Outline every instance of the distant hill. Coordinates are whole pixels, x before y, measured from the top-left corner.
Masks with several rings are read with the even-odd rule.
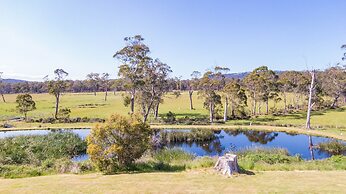
[[[226,78],[233,79],[231,78],[236,79],[242,79],[250,73],[251,72],[242,72],[240,73],[232,73],[226,74],[224,75]]]
[[[26,82],[28,81],[16,79],[3,79],[3,82],[6,83],[19,83]]]
[[[228,78],[233,79],[231,78],[236,79],[242,79],[247,76],[250,72],[241,72],[239,73],[233,73],[225,74],[225,77]],[[279,75],[280,74],[286,71],[275,71],[275,73]]]

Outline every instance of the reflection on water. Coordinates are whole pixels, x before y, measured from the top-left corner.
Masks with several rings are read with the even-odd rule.
[[[282,132],[267,132],[251,130],[215,130],[210,134],[215,136],[215,138],[207,138],[210,140],[202,141],[191,141],[170,142],[166,143],[166,146],[172,148],[180,148],[188,152],[193,153],[198,156],[203,156],[207,155],[209,156],[222,155],[226,152],[233,151],[255,146],[268,147],[278,147],[287,149],[290,154],[293,155],[299,154],[303,159],[320,159],[330,157],[330,154],[320,151],[316,152],[317,148],[314,146],[322,142],[328,142],[334,140],[330,138],[310,136],[299,134],[290,134]],[[26,131],[0,131],[0,138],[22,135],[43,135],[48,134],[52,130],[30,130]],[[78,134],[81,138],[85,139],[90,132],[90,129],[75,129],[71,130],[65,129],[53,130],[59,132],[70,131]],[[187,129],[185,130],[163,130],[166,132],[173,133],[177,132],[188,133],[195,131],[201,135],[205,135],[198,130],[191,130]],[[84,160],[89,157],[86,154],[73,159],[75,160]]]
[[[308,143],[309,147],[309,148],[311,160],[314,160],[315,159],[314,152],[314,148],[312,140],[312,138],[310,135],[308,139],[309,139],[309,145]]]

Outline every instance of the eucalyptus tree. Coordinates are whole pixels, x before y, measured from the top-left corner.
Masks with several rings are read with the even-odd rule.
[[[220,91],[223,96],[225,101],[224,102],[224,119],[225,123],[227,121],[228,111],[228,104],[229,98],[228,100],[228,95],[223,92],[222,92],[226,84],[226,79],[225,74],[230,71],[230,69],[226,67],[216,66],[214,69],[215,72],[213,76],[212,77],[213,79],[217,79],[219,81],[218,86],[217,92],[218,91]]]
[[[325,93],[333,99],[330,108],[336,108],[338,100],[344,91],[346,91],[346,68],[341,66],[336,66],[326,69],[322,74],[322,88]]]
[[[268,69],[264,66],[257,68],[250,73],[244,78],[243,82],[247,89],[251,97],[253,102],[252,107],[252,115],[256,115],[257,104],[262,98],[261,93],[265,84],[265,80],[264,76],[261,76],[261,72],[264,71],[266,71]]]
[[[293,90],[296,86],[296,84],[294,82],[295,75],[296,75],[294,71],[285,71],[279,75],[278,85],[279,90],[281,93],[283,97],[284,107],[284,112],[287,113],[287,94],[293,91]]]
[[[100,75],[99,73],[91,73],[86,76],[87,78],[87,82],[89,86],[94,93],[95,97],[96,96],[96,92],[98,91],[101,84],[100,85],[101,80]]]
[[[109,79],[109,74],[107,73],[102,73],[102,75],[100,79],[101,85],[101,86],[103,89],[105,93],[105,95],[104,100],[107,101],[108,91],[111,86],[111,83]]]
[[[248,106],[247,105],[247,97],[245,91],[241,86],[238,80],[233,79],[226,83],[226,84],[222,91],[225,95],[228,103],[228,99],[229,101],[230,105],[230,109],[231,117],[233,118],[237,117],[236,116],[235,112],[238,111],[244,114],[244,107]],[[229,112],[225,111],[224,117],[224,121],[227,121],[227,117],[228,117],[227,113]],[[229,105],[227,104],[226,103],[224,109],[227,110]]]
[[[65,79],[68,75],[68,74],[65,70],[61,69],[56,69],[54,72],[54,76],[55,74],[54,80],[49,80],[48,83],[48,92],[53,95],[54,95],[55,99],[55,112],[54,116],[57,120],[58,115],[60,98],[62,93],[66,90],[67,86],[67,83]]]
[[[191,80],[189,80],[188,85],[188,91],[190,103],[190,110],[191,110],[195,109],[193,107],[193,100],[192,96],[194,91],[197,90],[198,90],[199,78],[201,77],[201,73],[198,71],[193,71],[191,75]]]
[[[17,105],[16,108],[19,113],[24,114],[25,119],[27,122],[27,114],[28,112],[36,109],[36,104],[34,100],[33,100],[31,95],[29,94],[20,94],[16,97],[16,101]]]
[[[346,53],[345,51],[343,58],[342,56],[342,60],[346,60]],[[346,44],[345,44],[341,46],[341,49],[346,49]]]
[[[145,66],[143,66],[143,75],[142,77],[143,83],[138,90],[138,97],[137,101],[138,101],[141,107],[143,117],[143,121],[146,122],[148,118],[150,111],[154,110],[155,116],[157,118],[159,105],[162,101],[162,96],[169,90],[168,77],[170,72],[172,72],[170,66],[164,63],[157,59],[151,61]]]
[[[296,110],[302,109],[304,103],[299,103],[300,99],[301,99],[305,100],[306,98],[309,94],[308,89],[311,84],[311,73],[309,72],[297,72],[296,77],[292,80],[296,83],[296,87],[293,90],[295,97],[294,102]]]
[[[123,39],[127,45],[113,55],[113,58],[117,58],[121,63],[118,74],[120,78],[124,81],[124,86],[130,95],[129,99],[130,109],[131,114],[134,113],[136,91],[143,86],[143,74],[144,68],[151,60],[151,58],[147,56],[150,52],[149,47],[143,43],[144,39],[141,35],[137,35],[133,37],[127,37]]]
[[[2,98],[3,102],[6,102],[4,95],[4,89],[3,80],[2,76],[3,72],[0,72],[0,94]]]
[[[220,88],[220,81],[222,80],[214,78],[216,77],[216,72],[212,71],[209,71],[205,72],[201,79],[199,81],[199,91],[198,93],[200,97],[204,98],[204,107],[209,110],[209,119],[212,124],[214,121],[217,106],[222,106],[221,101],[221,97],[217,92]]]
[[[277,83],[278,77],[275,73],[275,72],[271,70],[266,66],[262,66],[262,67],[257,68],[257,73],[262,77],[263,83],[260,87],[260,93],[262,101],[266,104],[266,114],[269,114],[269,99],[276,99],[278,95],[277,93],[278,91]]]

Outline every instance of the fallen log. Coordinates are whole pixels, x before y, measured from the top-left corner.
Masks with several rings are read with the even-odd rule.
[[[220,172],[224,175],[226,175],[230,176],[236,173],[239,173],[239,168],[237,160],[237,155],[231,154],[225,154],[225,156],[219,157],[214,167],[214,169]]]

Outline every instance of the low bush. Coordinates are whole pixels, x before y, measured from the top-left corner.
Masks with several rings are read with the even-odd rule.
[[[241,150],[236,153],[238,155],[239,161],[239,162],[244,169],[254,169],[257,164],[261,163],[270,164],[268,165],[279,164],[297,162],[301,161],[302,160],[300,156],[290,156],[287,150],[280,148],[269,148],[255,147],[253,148],[249,148]]]
[[[336,141],[323,142],[318,144],[317,147],[320,151],[325,152],[332,155],[339,155],[346,154],[346,146],[345,144],[335,140]]]
[[[28,165],[2,165],[4,166],[0,166],[0,177],[7,178],[22,178],[27,177],[40,176],[46,174],[48,174],[49,173],[42,168],[43,167]]]
[[[112,115],[104,125],[98,125],[92,129],[87,139],[88,143],[87,153],[88,153],[92,162],[102,171],[109,173],[115,172],[120,169],[129,168],[136,159],[140,158],[143,154],[150,146],[150,140],[152,135],[152,131],[149,126],[149,125],[143,122],[140,117],[135,116],[131,117],[126,117],[119,115]]]
[[[80,154],[85,153],[86,149],[86,142],[79,137],[78,135],[71,132],[52,132],[46,135],[25,136],[9,137],[11,138],[0,139],[0,164],[5,165],[18,164],[22,164],[41,165],[43,161],[59,159],[60,158],[71,158]]]

